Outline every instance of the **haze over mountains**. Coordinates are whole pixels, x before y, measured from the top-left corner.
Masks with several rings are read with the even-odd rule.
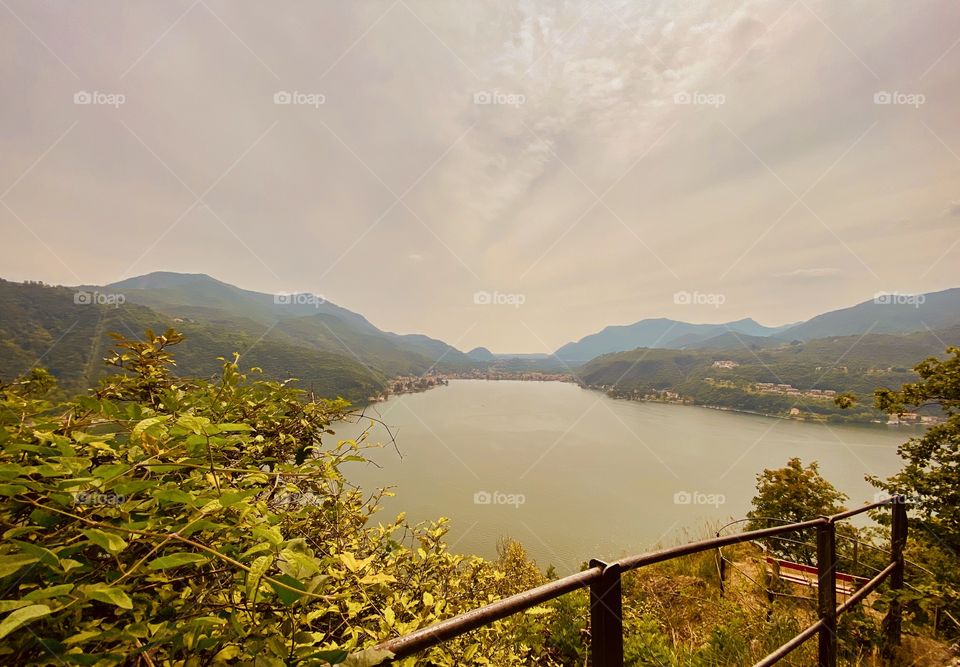
[[[309,294],[269,294],[242,289],[203,274],[157,272],[102,286],[56,287],[0,281],[0,377],[8,379],[40,364],[53,370],[64,387],[77,389],[91,386],[104,371],[100,362],[111,344],[106,332],[117,331],[131,337],[141,335],[147,327],[162,331],[171,326],[184,332],[189,339],[178,354],[179,369],[185,374],[208,375],[217,371],[216,357],[242,353],[244,367],[260,366],[268,377],[281,379],[295,377],[319,393],[363,400],[382,391],[392,376],[422,374],[429,371],[452,372],[485,366],[515,358],[528,365],[577,366],[603,355],[643,348],[682,350],[719,349],[739,351],[774,348],[796,340],[805,341],[829,337],[940,331],[960,325],[960,288],[923,295],[872,300],[783,327],[766,327],[749,318],[721,324],[697,324],[662,318],[644,319],[633,324],[610,326],[548,354],[495,354],[483,346],[464,353],[445,342],[420,334],[398,334],[380,329],[361,314]],[[105,298],[120,296],[123,304],[101,303]]]

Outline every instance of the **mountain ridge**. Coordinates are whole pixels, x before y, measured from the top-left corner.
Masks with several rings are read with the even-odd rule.
[[[944,329],[960,323],[960,288],[949,288],[944,290],[916,295],[878,294],[874,298],[848,307],[825,312],[804,321],[775,327],[768,327],[749,317],[721,324],[692,323],[664,317],[643,319],[628,325],[611,325],[558,348],[553,355],[568,363],[584,363],[601,355],[627,351],[638,348],[693,349],[714,345],[725,347],[738,335],[748,337],[757,344],[756,338],[767,338],[773,343],[795,340],[807,341],[820,338],[873,333],[905,334],[932,329]]]

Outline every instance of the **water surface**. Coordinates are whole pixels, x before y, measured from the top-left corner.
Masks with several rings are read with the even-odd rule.
[[[386,513],[406,512],[409,519],[419,521],[446,515],[453,523],[447,540],[454,551],[492,557],[500,537],[518,538],[542,567],[552,564],[563,574],[592,557],[611,559],[663,545],[705,537],[726,521],[742,518],[749,509],[758,473],[765,468],[783,466],[790,457],[819,462],[822,474],[850,497],[849,508],[873,500],[876,490],[863,479],[866,474],[886,476],[900,469],[896,448],[911,432],[883,426],[822,425],[677,405],[621,401],[568,383],[454,380],[448,386],[394,397],[367,410],[391,425],[402,457],[391,446],[369,454],[382,467],[348,463],[347,476],[362,487],[393,486],[397,495],[385,501]],[[338,428],[338,437],[351,437],[361,426],[347,423]],[[387,431],[376,425],[369,438],[387,443]]]

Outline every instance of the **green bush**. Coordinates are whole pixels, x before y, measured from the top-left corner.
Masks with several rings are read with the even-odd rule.
[[[444,543],[445,521],[412,527],[401,516],[384,525],[370,521],[383,491],[368,496],[348,483],[340,471],[341,463],[363,459],[364,440],[334,440],[331,424],[349,414],[345,400],[306,401],[301,393],[281,383],[247,379],[233,361],[224,361],[221,378],[213,382],[174,379],[169,348],[183,338],[170,330],[140,343],[117,337],[117,351],[107,361],[121,372],[104,380],[96,391],[59,405],[42,399],[51,388],[50,375],[39,372],[0,388],[0,610],[0,660],[5,664],[106,665],[141,661],[147,664],[376,664],[382,657],[365,649],[383,639],[408,632],[514,592],[536,578],[521,548],[508,546],[498,563],[451,554]],[[520,664],[529,650],[522,642],[503,639],[513,629],[535,637],[538,615],[529,613],[453,641],[423,657],[431,664]]]

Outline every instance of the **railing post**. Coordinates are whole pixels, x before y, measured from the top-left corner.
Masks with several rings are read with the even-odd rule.
[[[621,573],[619,564],[610,564],[597,560],[590,560],[590,567],[603,567],[602,576],[590,584],[591,643],[592,667],[623,667],[623,635]]]
[[[831,521],[818,526],[817,531],[818,600],[819,617],[823,623],[818,639],[818,667],[836,667],[837,656],[836,573],[837,566],[836,551],[836,525]]]
[[[904,586],[904,551],[907,539],[907,519],[906,506],[904,496],[894,496],[892,507],[891,542],[891,562],[897,564],[890,576],[890,587],[893,594],[887,613],[883,621],[884,640],[883,647],[883,657],[890,662],[894,658],[895,647],[900,645],[901,639],[902,615],[902,605],[898,597],[900,591]]]

